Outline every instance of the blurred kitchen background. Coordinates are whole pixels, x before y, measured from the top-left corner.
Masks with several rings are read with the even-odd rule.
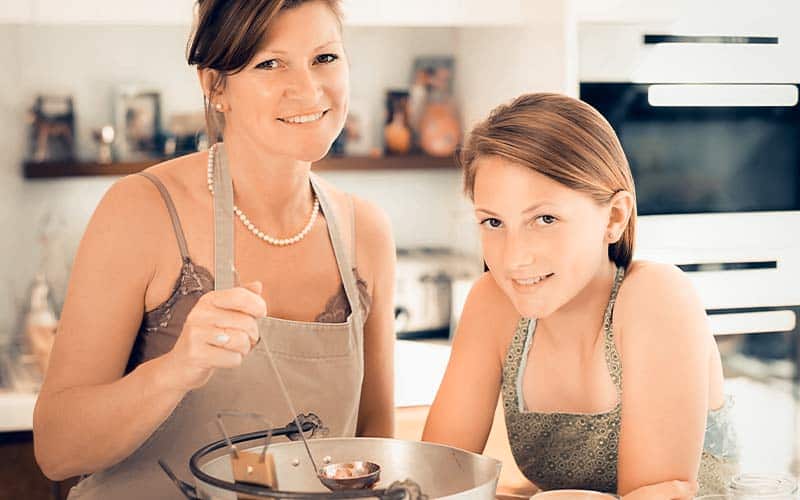
[[[319,173],[343,189],[380,204],[390,216],[398,249],[397,298],[397,376],[398,434],[417,439],[449,355],[449,340],[468,288],[482,270],[477,228],[463,194],[453,152],[462,134],[494,106],[524,92],[553,91],[579,96],[599,109],[615,127],[632,164],[640,205],[637,257],[672,262],[689,272],[703,299],[724,360],[728,391],[735,395],[744,470],[799,473],[797,397],[800,284],[800,111],[797,104],[800,79],[800,1],[788,0],[757,2],[710,0],[345,0],[345,41],[351,63],[351,118],[330,156],[318,164]],[[194,70],[184,62],[192,10],[191,0],[73,0],[0,0],[0,200],[0,263],[0,450],[0,497],[58,498],[66,487],[45,481],[33,464],[30,429],[38,374],[44,365],[77,245],[94,207],[114,180],[168,157],[205,147],[206,139],[198,133],[203,101]],[[497,420],[486,452],[504,460],[503,487],[509,492],[526,488],[508,453],[502,419]]]

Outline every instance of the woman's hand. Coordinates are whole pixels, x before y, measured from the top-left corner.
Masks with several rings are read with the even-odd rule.
[[[216,368],[236,368],[259,340],[257,320],[266,316],[266,304],[261,295],[262,286],[260,282],[253,282],[242,286],[224,290],[212,291],[202,296],[190,312],[179,337],[171,351],[164,356],[170,379],[168,382],[171,387],[184,392],[201,387],[207,383]]]
[[[637,489],[623,496],[623,500],[690,500],[694,498],[698,488],[697,483],[691,483],[684,481],[674,480],[645,486]]]

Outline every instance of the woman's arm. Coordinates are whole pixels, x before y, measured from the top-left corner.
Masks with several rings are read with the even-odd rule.
[[[636,269],[631,271],[621,291],[614,322],[619,332],[623,370],[622,422],[619,445],[618,492],[623,495],[644,486],[676,480],[692,483],[696,482],[703,443],[709,391],[708,366],[712,337],[708,326],[704,309],[689,279],[678,269],[673,266],[651,263],[637,263]]]
[[[122,376],[142,318],[145,292],[154,270],[154,252],[141,243],[153,229],[153,210],[164,206],[157,191],[146,184],[148,180],[133,176],[121,180],[112,186],[93,214],[74,260],[67,293],[49,366],[34,412],[34,430],[36,458],[44,473],[54,481],[98,470],[121,460],[133,451],[171,412],[184,394],[167,387],[158,367],[163,361],[155,360],[143,364],[126,376]]]
[[[498,287],[489,273],[485,273],[474,285],[466,301],[453,342],[451,356],[442,382],[430,411],[422,437],[424,441],[436,442],[479,453],[483,452],[492,424],[502,380],[502,362],[508,343],[513,335],[519,316]]]
[[[357,436],[388,437],[394,436],[394,350],[395,340],[394,317],[394,297],[396,252],[391,230],[391,224],[387,216],[376,206],[361,200],[354,200],[359,246],[367,250],[359,259],[360,263],[367,260],[373,276],[372,297],[370,311],[364,326],[364,378],[362,386],[357,432]]]
[[[163,202],[154,187],[145,179],[134,176],[122,180],[113,186],[98,206],[82,241],[73,266],[69,287],[48,371],[34,411],[34,439],[36,459],[46,476],[57,480],[102,469],[117,463],[132,453],[170,414],[187,391],[205,384],[215,368],[238,366],[258,338],[256,318],[267,314],[260,283],[206,293],[191,310],[174,347],[166,354],[143,364],[122,377],[142,319],[146,289],[156,271],[154,249],[163,249],[165,244],[174,246],[175,270],[180,266],[180,255]],[[227,336],[226,341],[218,338],[222,328]]]

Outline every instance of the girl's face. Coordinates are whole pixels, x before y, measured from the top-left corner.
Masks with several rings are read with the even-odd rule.
[[[605,266],[614,266],[607,257],[610,208],[599,204],[586,194],[571,189],[529,168],[498,157],[489,156],[477,159],[474,192],[475,212],[480,228],[484,257],[492,276],[523,317],[546,318],[576,297]]]
[[[279,14],[255,56],[241,72],[227,77],[222,97],[227,108],[225,132],[242,135],[250,142],[264,145],[274,154],[304,161],[316,161],[325,155],[342,128],[347,114],[349,85],[349,70],[341,39],[340,27],[336,16],[324,2],[308,2]]]

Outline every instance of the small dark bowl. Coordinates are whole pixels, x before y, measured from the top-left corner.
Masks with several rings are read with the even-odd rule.
[[[355,461],[351,462],[329,464],[319,469],[318,475],[322,483],[328,488],[333,491],[338,490],[344,490],[367,489],[371,488],[380,480],[380,466],[374,463],[366,461]],[[337,479],[337,472],[340,477]]]

